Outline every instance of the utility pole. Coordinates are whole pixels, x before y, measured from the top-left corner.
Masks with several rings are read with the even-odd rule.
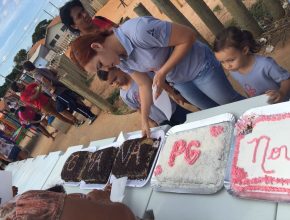
[[[49,2],[50,4],[58,10],[60,9],[50,1]]]
[[[44,9],[43,10],[44,12],[53,18],[55,17]]]

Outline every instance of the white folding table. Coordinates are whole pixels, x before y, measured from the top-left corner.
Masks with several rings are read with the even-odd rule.
[[[174,219],[190,220],[194,219],[201,220],[225,220],[229,219],[238,220],[274,220],[276,217],[277,203],[273,202],[260,201],[241,199],[234,197],[223,189],[219,192],[211,195],[202,195],[182,194],[168,193],[153,191],[147,209],[153,209],[156,219],[176,220]],[[238,118],[242,113],[251,108],[267,105],[267,96],[261,96],[229,104],[193,113],[187,115],[187,122],[191,122],[207,118],[228,112],[233,114]]]

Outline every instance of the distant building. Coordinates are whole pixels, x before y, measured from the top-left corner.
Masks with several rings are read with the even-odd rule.
[[[69,37],[70,34],[66,26],[61,23],[61,20],[59,16],[56,16],[47,27],[46,32],[45,44],[47,48],[56,52],[58,52],[62,49],[64,45],[67,41]]]
[[[61,22],[60,16],[56,16],[47,27],[46,32],[45,45],[49,50],[49,51],[45,58],[48,62],[50,62],[58,55],[64,54],[67,49],[69,44],[75,36],[73,36],[67,28]]]
[[[109,0],[80,0],[82,3],[84,7],[92,17],[94,16],[96,12],[104,6],[108,1]]]
[[[36,67],[43,67],[47,66],[48,61],[46,59],[47,54],[48,56],[49,50],[45,45],[39,45],[35,52],[34,53],[29,59]]]
[[[27,58],[30,59],[34,54],[40,45],[45,45],[45,38],[44,38],[40,40],[35,43],[30,49],[27,54]]]

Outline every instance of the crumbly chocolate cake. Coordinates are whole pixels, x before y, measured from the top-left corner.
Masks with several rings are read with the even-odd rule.
[[[159,146],[160,140],[155,139],[143,138],[134,139],[125,141],[120,148],[117,154],[113,167],[112,172],[115,176],[119,178],[125,176],[132,180],[141,180],[146,179],[149,174],[150,170],[156,154]]]
[[[61,173],[61,178],[66,182],[79,182],[81,177],[82,170],[83,170],[88,160],[88,158],[90,158],[92,153],[87,151],[77,151],[79,152],[72,153],[65,163]]]
[[[95,183],[102,184],[107,182],[110,175],[115,157],[118,150],[118,149],[114,147],[110,147],[105,149],[94,152],[88,161],[85,168],[82,173],[81,178],[83,180],[87,183]]]

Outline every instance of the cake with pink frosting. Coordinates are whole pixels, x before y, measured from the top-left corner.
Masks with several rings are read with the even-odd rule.
[[[236,138],[231,173],[231,189],[238,195],[242,197],[258,198],[262,199],[279,200],[290,200],[290,141],[289,137],[290,119],[290,113],[282,113],[284,114],[262,115],[245,118],[246,116],[236,124]]]
[[[222,188],[225,173],[225,169],[233,130],[233,126],[231,122],[223,122],[215,124],[201,127],[176,133],[168,137],[160,155],[157,166],[155,167],[154,174],[156,181],[156,187],[163,188],[164,191],[191,193],[203,193],[207,194],[215,192]]]

